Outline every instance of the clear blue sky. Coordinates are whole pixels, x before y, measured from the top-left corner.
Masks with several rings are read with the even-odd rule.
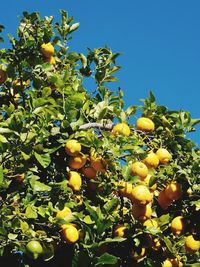
[[[59,13],[59,9],[64,9],[74,16],[75,20],[81,23],[79,30],[75,33],[71,45],[71,49],[85,52],[87,47],[94,48],[106,45],[112,48],[112,50],[123,54],[117,62],[123,67],[118,76],[120,81],[116,85],[124,89],[126,105],[136,105],[140,103],[139,99],[144,98],[148,95],[149,89],[153,91],[159,104],[165,105],[172,109],[182,109],[190,111],[194,118],[200,117],[200,36],[200,18],[199,14],[200,6],[200,0],[194,0],[190,1],[182,0],[164,1],[156,0],[152,1],[146,0],[65,0],[7,0],[1,2],[1,7],[0,24],[5,24],[7,32],[14,33],[18,22],[18,17],[24,10],[31,11],[38,11],[43,15],[52,15],[57,18]],[[195,133],[190,137],[200,145],[200,137],[199,133]]]

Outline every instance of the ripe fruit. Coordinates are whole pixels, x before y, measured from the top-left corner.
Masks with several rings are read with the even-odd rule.
[[[71,224],[67,224],[69,225],[65,225],[65,227],[62,232],[63,239],[69,244],[73,244],[77,242],[79,238],[79,232],[75,226]]]
[[[190,235],[186,237],[185,242],[185,248],[187,252],[192,254],[193,253],[197,252],[200,248],[200,241],[195,240],[193,236],[194,235]]]
[[[166,259],[162,264],[162,267],[173,267],[173,266],[170,259]]]
[[[148,174],[146,178],[142,181],[141,182],[140,184],[143,184],[147,186],[148,187],[149,187],[150,192],[154,192],[155,191],[157,187],[157,183],[154,183],[151,187],[149,184],[150,180],[152,176],[153,175]]]
[[[86,163],[86,161],[87,159],[85,155],[79,154],[78,155],[70,158],[68,162],[68,164],[69,168],[74,169],[79,169],[83,167]]]
[[[14,94],[14,98],[13,99],[16,104],[19,102],[20,98],[20,94],[16,93],[18,94]]]
[[[170,182],[172,183],[168,184],[164,191],[167,197],[168,198],[172,200],[177,200],[181,197],[182,193],[182,189],[180,184],[176,182]]]
[[[33,259],[37,259],[43,252],[43,249],[40,243],[40,242],[33,240],[31,242],[30,240],[26,246],[26,251],[28,255],[29,256]]]
[[[47,58],[51,58],[49,57],[53,56],[54,52],[54,48],[52,44],[50,42],[45,44],[44,42],[41,46],[41,48],[43,56],[45,56]]]
[[[143,247],[138,247],[140,248],[133,249],[130,254],[130,258],[131,258],[136,261],[137,261],[144,257],[145,255],[145,251],[147,250]]]
[[[184,230],[185,228],[185,224],[184,220],[182,216],[178,216],[174,218],[171,223],[171,228],[172,232],[176,235],[180,235]]]
[[[154,219],[148,219],[142,224],[146,227],[151,227],[158,228],[158,224],[156,220]]]
[[[81,187],[82,184],[82,180],[80,174],[74,171],[70,171],[69,173],[68,184],[74,191],[79,191]]]
[[[147,166],[149,168],[157,168],[159,164],[159,159],[157,155],[153,152],[151,152],[153,151],[149,152],[147,156],[143,161]]]
[[[93,168],[91,167],[83,167],[81,170],[81,172],[86,178],[95,180],[96,178],[97,171]]]
[[[75,156],[79,154],[81,151],[81,145],[77,140],[71,139],[72,140],[68,140],[65,145],[65,150],[67,154],[71,156]]]
[[[56,217],[57,219],[61,219],[66,220],[68,216],[72,213],[71,209],[67,207],[65,207],[61,210],[60,210],[56,213]]]
[[[161,208],[165,210],[168,209],[169,205],[170,206],[172,202],[172,200],[167,197],[165,193],[165,191],[161,191],[158,196],[158,202]]]
[[[138,204],[133,204],[132,209],[132,214],[134,218],[142,222],[143,222],[150,218],[152,214],[152,209],[150,204],[142,206],[136,205]]]
[[[129,136],[131,132],[129,126],[125,123],[120,123],[118,124],[117,124],[113,127],[112,132],[113,135],[116,136],[121,135],[129,137],[127,136]]]
[[[131,199],[133,203],[140,205],[145,205],[151,202],[152,200],[152,196],[149,190],[146,186],[142,185],[138,185],[134,187],[133,188],[133,189],[131,193]]]
[[[46,62],[47,62],[52,65],[55,65],[56,63],[55,57],[51,56],[52,57],[46,58]]]
[[[18,182],[23,182],[25,178],[25,174],[23,172],[22,174],[18,174],[15,176],[15,180]]]
[[[13,81],[12,84],[14,89],[17,90],[23,90],[29,87],[30,85],[30,80],[22,81],[19,79],[17,79]]]
[[[114,230],[114,236],[117,237],[124,237],[125,233],[126,228],[127,230],[126,226],[125,226],[122,224],[117,226],[116,227]]]
[[[126,182],[121,180],[122,181],[120,181],[116,184],[120,187],[119,189],[119,193],[122,195],[120,196],[126,197],[130,197],[132,192],[133,187],[132,183]]]
[[[172,157],[170,153],[168,152],[169,151],[163,148],[159,148],[156,152],[156,156],[157,155],[159,159],[159,163],[162,164],[166,164],[170,161]]]
[[[131,170],[133,175],[138,176],[142,179],[146,178],[146,177],[148,174],[148,169],[146,165],[144,163],[140,162],[136,162],[131,165]]]
[[[4,70],[0,69],[0,84],[2,84],[6,81],[7,77],[7,74]]]
[[[106,170],[106,164],[105,160],[94,151],[94,149],[91,149],[90,155],[91,167],[97,171],[101,172],[105,172]]]
[[[136,123],[136,129],[144,132],[151,132],[155,130],[155,126],[153,121],[151,119],[144,117],[142,117],[138,119]]]

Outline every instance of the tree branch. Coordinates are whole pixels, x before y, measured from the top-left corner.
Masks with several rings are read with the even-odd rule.
[[[79,128],[79,130],[82,130],[94,128],[102,129],[111,130],[113,128],[114,124],[115,123],[102,124],[104,123],[88,123],[81,125]]]

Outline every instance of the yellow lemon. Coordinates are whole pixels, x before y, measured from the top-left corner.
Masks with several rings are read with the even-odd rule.
[[[148,169],[146,165],[144,163],[140,162],[134,162],[131,166],[131,170],[133,175],[138,176],[142,179],[146,178],[146,177],[148,174]]]
[[[144,132],[151,132],[155,130],[155,126],[154,123],[151,119],[144,117],[139,118],[136,122],[136,129]]]
[[[162,164],[166,164],[171,160],[172,156],[168,151],[168,150],[163,148],[159,148],[156,152],[156,156],[157,155],[159,159],[159,163]]]
[[[157,155],[153,152],[151,152],[153,151],[149,152],[145,159],[143,161],[147,166],[149,168],[157,168],[159,164],[159,159]]]
[[[183,232],[185,228],[185,224],[184,220],[182,216],[178,216],[174,218],[171,223],[171,228],[172,232],[176,235],[180,235],[182,232],[183,234]]]
[[[117,226],[116,227],[114,230],[114,236],[117,237],[124,237],[125,233],[126,228],[127,229],[125,225],[122,224]]]
[[[87,160],[86,156],[81,154],[79,154],[75,156],[70,158],[68,162],[68,164],[69,168],[74,169],[80,169],[86,164],[86,160]]]
[[[192,254],[193,253],[197,252],[200,248],[200,241],[195,240],[193,236],[194,235],[190,235],[186,237],[185,242],[185,247],[186,251]]]
[[[72,140],[68,140],[65,145],[65,150],[67,154],[71,156],[75,156],[81,152],[81,145],[77,140],[71,139]]]
[[[69,173],[68,184],[74,191],[79,191],[82,185],[82,180],[80,174],[74,171],[70,171]]]
[[[180,184],[176,182],[171,182],[170,185],[169,183],[165,189],[165,193],[167,197],[168,198],[172,200],[177,200],[181,197],[182,193],[182,188]]]
[[[113,135],[116,136],[120,135],[127,136],[127,138],[130,134],[131,133],[130,128],[126,123],[120,123],[118,124],[117,124],[113,127],[112,132]]]
[[[132,213],[134,218],[142,222],[143,222],[150,218],[152,214],[152,209],[150,204],[146,205],[140,206],[136,204],[133,204],[132,209]]]
[[[49,57],[53,56],[54,52],[54,48],[52,44],[50,42],[48,43],[43,43],[41,46],[41,48],[43,56],[47,57],[45,58],[51,58]]]
[[[131,199],[133,203],[140,205],[145,205],[151,202],[153,198],[148,188],[144,185],[138,185],[134,187],[133,188],[133,189],[131,193]]]
[[[69,244],[73,244],[77,242],[79,238],[79,232],[75,226],[70,224],[69,223],[68,227],[64,228],[62,232],[63,239]]]

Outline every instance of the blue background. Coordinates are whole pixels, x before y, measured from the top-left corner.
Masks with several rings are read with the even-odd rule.
[[[55,16],[55,21],[59,19],[59,9],[64,9],[68,11],[70,15],[74,16],[76,22],[80,22],[81,26],[75,33],[71,42],[71,50],[85,52],[87,47],[96,48],[105,45],[109,46],[114,52],[121,52],[122,55],[117,62],[122,68],[118,75],[119,81],[115,86],[124,89],[126,105],[136,105],[140,104],[139,99],[147,97],[149,90],[153,91],[157,99],[157,103],[168,107],[171,109],[189,110],[194,118],[200,117],[199,101],[200,77],[200,0],[189,1],[181,0],[166,1],[155,0],[151,1],[147,0],[125,0],[121,1],[117,0],[30,0],[7,0],[1,2],[0,24],[6,25],[6,32],[14,34],[19,21],[19,17],[24,10],[31,11],[39,11],[42,16],[47,15],[51,15]],[[197,132],[189,136],[196,142],[200,143],[200,136]]]

